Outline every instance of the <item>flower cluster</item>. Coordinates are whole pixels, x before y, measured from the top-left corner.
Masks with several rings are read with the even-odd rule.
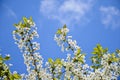
[[[64,43],[66,40],[66,36],[69,31],[69,30],[66,26],[65,24],[64,27],[62,29],[58,29],[57,33],[56,31],[57,34],[55,34],[54,38],[55,42],[56,40],[59,47],[60,46],[63,48],[60,50],[64,51]]]
[[[68,36],[69,29],[68,29],[65,24],[61,29],[58,29],[54,37],[54,39],[61,48],[62,51],[65,51],[71,53],[72,51],[73,55],[73,57],[71,54],[67,54],[67,55],[66,59],[60,59],[58,58],[54,60],[50,58],[48,59],[48,63],[47,61],[44,68],[43,65],[43,59],[39,52],[36,51],[40,49],[40,44],[36,42],[33,41],[34,37],[39,37],[38,32],[37,34],[37,29],[34,22],[33,22],[32,18],[28,19],[24,17],[22,22],[15,24],[17,30],[13,31],[13,36],[16,42],[16,43],[21,50],[22,54],[23,52],[24,62],[27,67],[28,74],[22,75],[22,79],[25,80],[112,80],[116,80],[119,75],[120,77],[120,50],[118,50],[114,53],[108,53],[108,49],[106,47],[105,49],[99,44],[94,48],[93,55],[91,58],[93,64],[91,66],[87,66],[89,65],[85,63],[85,53],[84,55],[81,49],[78,45],[76,41],[77,40],[72,40],[72,36]]]
[[[28,80],[31,80],[42,79],[41,76],[43,71],[41,71],[42,69],[42,65],[43,59],[41,55],[40,56],[39,52],[35,52],[40,49],[40,44],[36,42],[33,41],[34,36],[35,37],[39,37],[39,36],[36,30],[37,30],[37,29],[34,22],[33,21],[31,17],[29,18],[31,19],[28,19],[24,17],[23,16],[23,21],[19,22],[21,23],[15,24],[16,30],[13,31],[13,38],[15,39],[16,43],[21,50],[22,53],[23,51],[24,62],[26,65],[28,73],[28,75],[25,75],[22,77]],[[45,74],[44,76],[46,76]]]

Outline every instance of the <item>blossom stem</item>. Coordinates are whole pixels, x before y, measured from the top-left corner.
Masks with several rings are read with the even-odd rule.
[[[39,71],[37,70],[37,66],[36,61],[34,57],[33,52],[34,51],[33,48],[32,43],[29,39],[29,41],[32,51],[31,50],[30,54],[33,58],[33,65],[35,66],[35,70],[37,73],[38,80],[42,80],[41,79],[39,75]]]

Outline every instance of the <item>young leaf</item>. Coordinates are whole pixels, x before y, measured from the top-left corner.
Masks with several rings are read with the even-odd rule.
[[[25,17],[23,17],[23,20],[26,25],[27,23],[27,18]]]
[[[64,24],[63,28],[67,28],[66,24]]]
[[[0,54],[0,60],[3,60],[2,56]]]
[[[79,55],[81,51],[80,48],[76,50],[78,51],[77,52],[76,51],[77,55]]]
[[[13,73],[13,77],[16,79],[20,79],[22,77],[20,75],[15,73],[14,75]]]
[[[97,47],[100,53],[103,53],[103,49],[101,45],[99,44],[97,44]]]
[[[103,53],[107,53],[108,49],[109,48],[107,48],[103,50]]]
[[[60,64],[61,66],[62,63],[60,59],[58,58],[57,58],[54,63],[56,64]]]
[[[61,29],[58,29],[56,33],[57,34],[62,34]]]
[[[52,66],[53,62],[52,58],[49,58],[48,61]]]
[[[30,17],[30,21],[33,22],[32,17]]]
[[[18,24],[14,24],[15,27],[19,25]]]
[[[5,60],[9,60],[10,58],[11,57],[7,56],[3,59]]]

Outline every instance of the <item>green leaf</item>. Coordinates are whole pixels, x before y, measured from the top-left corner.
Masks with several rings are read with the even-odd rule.
[[[0,60],[0,67],[3,62],[3,60]]]
[[[10,58],[11,57],[7,56],[3,59],[5,60],[9,60]]]
[[[83,59],[79,59],[77,60],[83,64],[84,63]]]
[[[13,74],[13,77],[16,79],[20,79],[22,77],[18,74]]]
[[[94,52],[97,52],[95,53],[99,52],[98,49],[99,48],[94,48]]]
[[[97,64],[100,64],[100,62],[98,61],[94,62]]]
[[[74,58],[73,62],[78,62],[78,60]]]
[[[79,55],[81,51],[80,49],[81,48],[77,49],[77,55]]]
[[[63,65],[62,64],[62,63],[60,59],[58,58],[57,58],[54,63],[57,64]]]
[[[120,50],[118,49],[117,48],[116,53],[120,53]]]
[[[19,25],[18,24],[14,24],[15,27]]]
[[[63,28],[67,28],[66,24],[64,24]]]
[[[14,80],[14,78],[12,74],[10,76],[10,80]]]
[[[23,17],[23,20],[26,25],[27,23],[27,18],[25,17]]]
[[[115,56],[114,52],[113,54],[112,52],[111,57],[114,58]]]
[[[97,54],[97,52],[92,52],[92,54]]]
[[[20,21],[19,24],[20,27],[22,25],[22,21]]]
[[[57,78],[53,78],[53,80],[59,80]]]
[[[3,60],[2,56],[0,54],[0,60]]]
[[[57,34],[62,34],[61,29],[58,29],[56,33]]]
[[[28,25],[26,24],[22,24],[23,27],[26,27]]]
[[[30,16],[30,21],[33,22],[32,16],[31,18]]]
[[[90,66],[94,69],[98,69],[98,66]]]
[[[107,53],[108,49],[109,48],[107,48],[103,50],[103,53]]]
[[[66,36],[68,34],[64,33],[63,36]]]
[[[48,61],[52,66],[53,62],[52,58],[49,58]]]
[[[99,44],[97,44],[97,47],[100,53],[103,53],[103,49],[101,45]]]
[[[113,58],[112,61],[114,62],[118,62],[119,60],[119,58]]]

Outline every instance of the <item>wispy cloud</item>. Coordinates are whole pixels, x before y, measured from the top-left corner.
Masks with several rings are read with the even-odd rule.
[[[61,22],[62,24],[66,24],[65,23],[69,25],[70,23],[70,25],[75,24],[81,23],[82,21],[87,22],[83,20],[89,20],[85,17],[86,13],[88,13],[91,8],[93,4],[93,2],[92,4],[93,0],[64,0],[63,2],[59,0],[43,0],[42,2],[41,0],[40,8],[40,12],[44,14],[44,16],[48,17],[48,18],[57,20]]]
[[[101,6],[100,9],[102,16],[102,22],[105,26],[106,28],[111,27],[112,29],[116,29],[116,28],[120,27],[120,10],[115,7],[111,6],[107,7]]]
[[[7,11],[6,12],[5,14],[10,17],[14,17],[16,20],[17,16],[16,13],[10,8],[6,5],[4,4],[2,4],[3,8]]]

